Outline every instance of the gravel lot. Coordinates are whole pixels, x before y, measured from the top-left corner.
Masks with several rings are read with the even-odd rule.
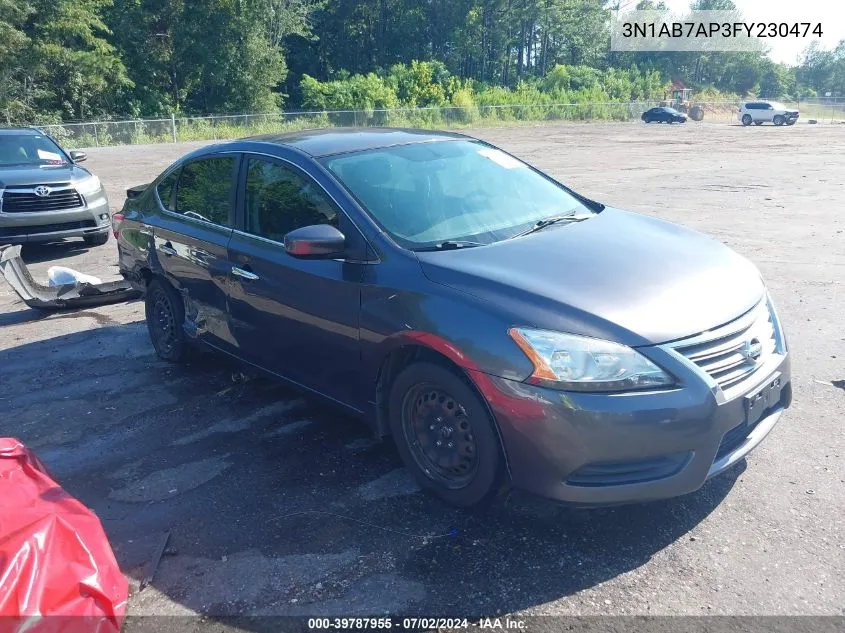
[[[685,224],[720,239],[754,261],[764,274],[784,321],[793,359],[794,405],[767,440],[741,465],[687,498],[608,510],[573,510],[517,496],[481,515],[449,509],[419,491],[402,467],[392,444],[374,442],[363,425],[265,379],[233,383],[233,366],[209,357],[185,369],[157,361],[146,334],[141,302],[45,316],[29,309],[0,281],[0,434],[17,436],[34,448],[66,488],[100,515],[123,569],[135,587],[130,614],[204,614],[191,627],[206,631],[218,616],[243,614],[338,615],[400,613],[420,616],[473,614],[845,615],[845,328],[845,220],[845,126],[742,127],[725,124],[662,126],[597,124],[478,130],[472,133],[504,147],[597,200]],[[120,207],[125,187],[147,181],[196,144],[91,149],[88,166],[106,183],[114,209]],[[89,251],[80,242],[23,249],[37,279],[56,262],[111,280],[117,274],[114,241]],[[138,592],[163,531],[170,541],[150,586]]]

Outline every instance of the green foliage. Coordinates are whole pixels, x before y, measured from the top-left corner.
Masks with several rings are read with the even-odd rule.
[[[342,79],[337,79],[325,82],[321,82],[307,75],[303,76],[300,86],[302,97],[302,104],[305,109],[328,110],[349,110],[360,109],[364,110],[385,109],[397,107],[399,103],[395,90],[386,83],[384,79],[373,73],[365,75],[355,75]]]
[[[663,99],[670,80],[678,79],[694,89],[693,100],[715,100],[722,94],[787,99],[829,94],[845,96],[845,41],[829,52],[812,45],[797,69],[771,62],[763,52],[654,52],[622,53],[609,51],[608,11],[615,3],[601,0],[0,0],[0,121],[5,123],[252,112],[275,113],[282,107],[321,110],[364,109],[364,124],[403,121],[420,125],[453,124],[468,124],[486,120],[526,121],[532,118],[631,117],[630,112],[615,103]],[[733,8],[733,0],[695,0],[696,8]],[[659,9],[664,4],[657,0],[641,0],[636,6]],[[447,114],[409,110],[451,107]],[[342,115],[332,115],[331,124],[345,124]],[[382,109],[409,108],[386,116]],[[550,107],[562,103],[575,104],[566,108]]]

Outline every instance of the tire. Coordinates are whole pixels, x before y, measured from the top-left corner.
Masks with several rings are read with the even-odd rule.
[[[792,119],[786,122],[787,127],[788,126],[792,126],[796,124],[797,120],[796,119]]]
[[[778,126],[782,126],[785,122],[785,118],[781,115],[776,115],[773,119],[773,121],[774,125]]]
[[[505,463],[496,429],[485,404],[472,388],[459,376],[445,367],[426,362],[419,362],[408,366],[397,376],[391,387],[388,404],[391,431],[402,460],[423,488],[431,492],[450,505],[464,508],[487,505],[502,487],[505,473]]]
[[[145,298],[145,314],[149,336],[159,358],[168,362],[177,363],[187,360],[189,353],[189,345],[182,327],[184,320],[184,302],[175,289],[168,283],[161,279],[153,279],[147,286]]]
[[[747,126],[751,125],[752,121],[752,117],[748,114],[744,114],[746,115],[743,115],[741,121],[743,126]]]
[[[763,125],[762,124],[763,122],[762,121],[758,121],[753,123],[757,126]]]
[[[107,232],[97,234],[93,235],[89,235],[83,236],[84,243],[88,246],[98,246],[105,245],[109,240],[109,233]]]

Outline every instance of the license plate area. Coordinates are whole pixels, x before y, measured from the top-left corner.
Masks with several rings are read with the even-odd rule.
[[[780,401],[783,383],[780,371],[772,376],[762,385],[752,392],[744,396],[745,423],[749,431],[759,422],[765,412]]]

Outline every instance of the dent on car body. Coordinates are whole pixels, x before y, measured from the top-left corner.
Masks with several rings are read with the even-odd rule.
[[[97,284],[82,282],[60,285],[52,287],[43,285],[34,280],[26,265],[20,256],[21,246],[0,246],[0,268],[6,280],[28,307],[43,310],[56,310],[99,306],[134,299],[140,296],[140,292],[124,280]]]

